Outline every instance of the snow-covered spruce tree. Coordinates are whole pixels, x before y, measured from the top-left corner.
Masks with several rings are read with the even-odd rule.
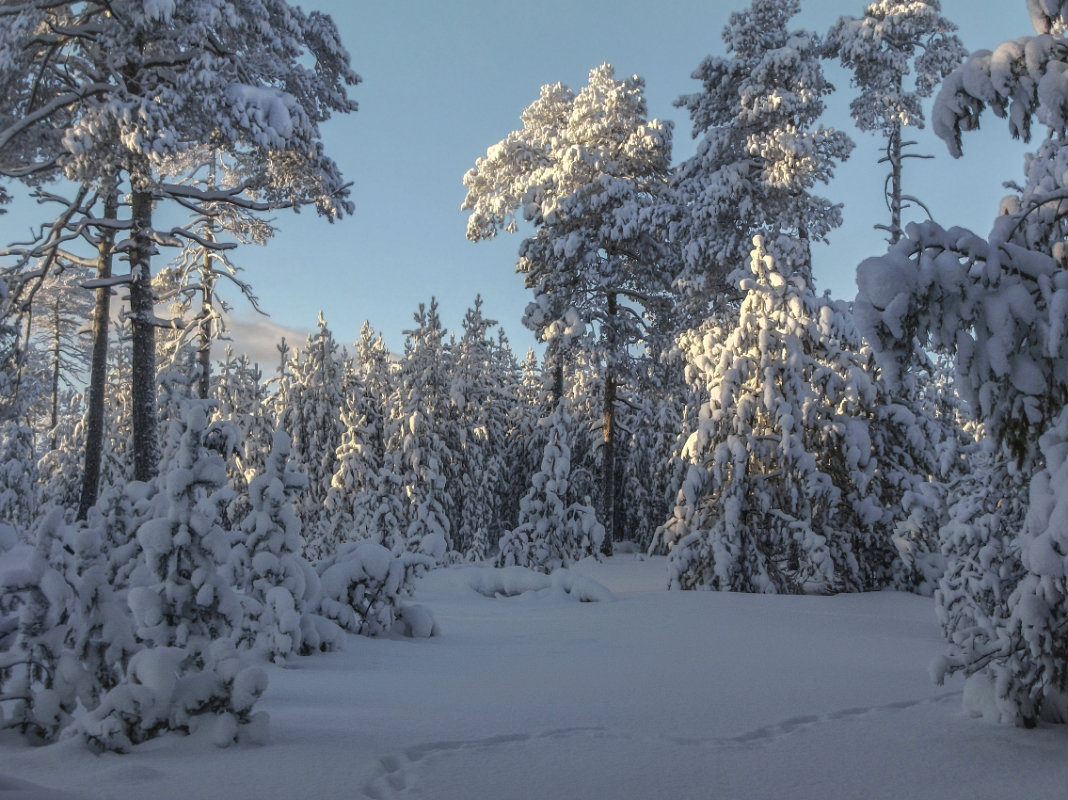
[[[904,159],[923,157],[904,151],[912,143],[902,138],[906,127],[924,128],[922,100],[931,96],[940,82],[963,61],[967,51],[954,32],[957,26],[942,16],[939,0],[880,0],[868,4],[862,17],[842,16],[829,31],[826,44],[828,55],[838,60],[853,73],[852,82],[860,94],[849,105],[858,129],[880,133],[886,140],[886,157],[881,161],[889,166],[885,195],[890,218],[889,225],[879,226],[889,231],[891,244],[902,235],[902,213],[910,205],[924,206],[917,198],[903,193],[902,176]],[[914,75],[910,86],[906,86],[906,76]]]
[[[701,92],[680,97],[675,104],[689,111],[695,137],[700,137],[696,155],[680,164],[671,180],[679,207],[685,214],[675,233],[683,247],[684,259],[679,284],[695,322],[699,324],[719,297],[737,291],[728,278],[748,257],[753,236],[761,233],[783,268],[811,269],[808,242],[824,241],[829,232],[841,224],[841,206],[811,193],[816,184],[830,181],[836,163],[847,158],[854,145],[845,133],[816,126],[824,108],[824,97],[833,90],[820,65],[822,46],[815,34],[787,27],[800,8],[799,0],[754,0],[745,11],[732,13],[722,35],[728,56],[708,56],[692,75],[704,85]],[[793,238],[795,244],[789,258],[777,241],[781,233]]]
[[[267,394],[259,367],[251,363],[248,355],[235,356],[228,346],[223,360],[218,364],[212,380],[211,395],[214,402],[210,417],[212,422],[224,422],[236,425],[240,433],[240,450],[233,453],[226,459],[229,484],[234,493],[234,499],[227,508],[224,521],[227,527],[234,527],[250,510],[248,482],[264,468],[270,451],[274,431],[272,417],[267,411]]]
[[[102,696],[121,681],[130,659],[142,646],[136,638],[134,620],[125,602],[126,582],[114,579],[117,572],[113,567],[120,566],[132,548],[114,547],[104,526],[79,524],[64,526],[64,548],[70,554],[65,573],[73,591],[72,621],[66,645],[80,666],[84,678],[79,688],[79,699],[85,708],[92,709],[98,705]]]
[[[1003,453],[994,451],[987,440],[977,447],[970,460],[972,470],[952,486],[947,515],[938,533],[947,565],[935,591],[936,611],[944,636],[962,652],[980,652],[989,642],[988,632],[996,627],[1006,608],[1009,596],[1024,573],[1014,535],[1023,525],[1028,507],[1027,480]]]
[[[473,306],[467,312],[463,321],[463,334],[454,347],[452,378],[452,399],[457,411],[461,444],[453,472],[457,479],[452,487],[455,548],[469,561],[481,561],[487,557],[491,544],[499,538],[499,511],[505,468],[505,449],[508,424],[507,405],[511,400],[505,393],[507,376],[501,372],[502,362],[495,350],[496,343],[489,337],[489,329],[497,323],[483,316],[481,296],[476,296]]]
[[[819,592],[870,588],[881,565],[893,558],[893,547],[883,512],[871,496],[874,465],[869,420],[877,399],[876,387],[849,338],[852,324],[842,308],[815,295],[804,276],[786,276],[755,236],[749,276],[738,282],[745,295],[737,325],[727,337],[711,327],[689,355],[692,370],[704,378],[708,398],[682,456],[690,463],[672,517],[660,534],[670,549],[670,583],[673,587],[762,592]]]
[[[125,604],[125,586],[114,579],[109,563],[111,556],[122,557],[122,552],[109,553],[104,526],[64,523],[62,507],[51,507],[34,526],[35,547],[5,555],[5,575],[16,583],[5,588],[21,593],[26,606],[16,642],[8,655],[14,665],[31,668],[29,673],[21,672],[25,691],[23,712],[33,712],[37,722],[30,734],[38,739],[55,737],[71,719],[78,705],[93,710],[104,693],[119,683],[131,656],[143,647],[136,641],[133,619]]]
[[[131,658],[122,682],[102,697],[100,705],[78,722],[79,733],[92,748],[121,751],[167,731],[190,732],[207,718],[214,721],[214,741],[223,747],[245,734],[256,740],[265,734],[266,716],[251,709],[266,687],[266,676],[260,668],[242,666],[231,638],[242,622],[242,604],[220,568],[230,555],[230,535],[219,526],[220,506],[218,491],[226,484],[224,458],[210,447],[226,437],[208,425],[204,404],[190,400],[182,418],[171,423],[166,458],[167,469],[160,478],[161,489],[152,499],[151,518],[139,525],[136,534],[145,567],[145,583],[131,587],[127,595],[139,638],[146,646]]]
[[[643,362],[645,370],[636,392],[631,396],[624,423],[625,429],[629,431],[629,456],[623,472],[622,490],[629,534],[640,550],[648,550],[653,541],[656,530],[670,514],[684,473],[685,463],[679,456],[681,445],[688,436],[683,420],[686,409],[700,404],[695,393],[686,384],[682,353],[674,346],[669,351],[654,350]],[[680,430],[685,433],[680,442]]]
[[[1064,647],[1031,634],[1037,630],[1057,631],[1064,593],[1063,570],[1049,556],[1058,528],[1048,526],[1050,481],[1056,481],[1063,453],[1055,444],[1068,386],[1061,377],[1066,356],[1068,274],[1054,257],[1005,240],[1022,217],[1008,214],[998,219],[989,241],[961,229],[944,230],[933,223],[907,226],[906,237],[885,256],[864,262],[859,273],[858,316],[870,340],[878,344],[885,375],[899,374],[916,338],[926,347],[956,354],[958,389],[990,438],[983,461],[973,461],[976,485],[959,498],[942,533],[948,571],[937,595],[943,607],[952,653],[940,669],[965,672],[974,687],[992,685],[1000,719],[1031,726],[1041,714],[1063,715],[1064,677],[1051,662]],[[1030,508],[1023,523],[1017,497],[995,501],[1010,483],[1005,470],[1019,472],[1019,484],[1030,486]],[[967,577],[980,564],[982,579]],[[1000,488],[992,497],[983,496],[993,484]],[[1033,545],[1042,555],[1032,558],[1028,551]]]
[[[380,477],[379,496],[388,508],[374,511],[381,526],[389,524],[388,515],[399,513],[399,530],[379,529],[381,543],[398,555],[406,550],[443,553],[452,547],[450,515],[452,499],[447,486],[447,475],[455,456],[447,442],[456,440],[449,407],[451,400],[449,380],[451,365],[443,340],[445,332],[440,320],[435,299],[428,307],[421,303],[414,317],[416,327],[406,332],[405,352],[395,376],[397,392],[389,420],[383,473]],[[383,494],[399,494],[399,509]]]
[[[1005,722],[1032,727],[1039,719],[1068,720],[1068,650],[1065,646],[1068,551],[1058,498],[1065,493],[1065,407],[1068,396],[1068,271],[1065,267],[1064,175],[1055,165],[1063,162],[1068,119],[1061,77],[1066,70],[1068,3],[1033,0],[1028,3],[1038,35],[1000,44],[994,51],[979,51],[947,78],[933,108],[934,130],[960,156],[963,131],[975,129],[986,106],[1008,119],[1011,133],[1029,140],[1036,118],[1049,133],[1026,164],[1028,181],[1004,202],[988,239],[961,229],[944,229],[932,223],[908,226],[905,238],[884,257],[863,262],[858,273],[858,318],[870,340],[878,346],[886,374],[898,377],[916,338],[922,346],[955,355],[960,394],[989,437],[989,452],[975,491],[966,493],[951,511],[951,522],[942,532],[950,562],[938,595],[952,651],[934,669],[938,680],[955,671],[967,674],[970,703],[985,695],[985,712]],[[1016,502],[979,505],[981,486],[1005,481],[1004,470],[1015,470],[1028,490],[1026,510]]]
[[[356,110],[345,89],[358,81],[330,18],[315,12],[308,14],[282,0],[227,0],[209,7],[200,2],[146,3],[139,0],[29,1],[5,7],[1,15],[5,95],[0,100],[0,174],[20,178],[59,166],[67,178],[84,187],[122,175],[129,188],[129,220],[122,220],[130,266],[129,285],[133,328],[132,387],[134,474],[141,481],[152,476],[159,462],[155,410],[155,344],[151,261],[157,243],[174,239],[159,236],[152,227],[156,200],[178,198],[187,206],[205,202],[226,202],[254,210],[311,204],[327,216],[351,210],[337,166],[323,154],[318,125],[333,113]],[[243,164],[239,182],[206,192],[190,185],[162,180],[166,165],[187,149],[208,144]],[[44,145],[27,149],[27,139]]]
[[[326,635],[321,622],[314,619],[320,596],[319,578],[313,567],[301,556],[300,522],[293,509],[292,497],[307,487],[307,478],[290,459],[291,445],[287,434],[276,431],[267,464],[249,483],[250,512],[240,525],[241,537],[232,552],[230,563],[236,586],[242,587],[250,603],[246,613],[244,641],[276,663],[284,663],[289,656],[336,645],[336,637]]]
[[[532,476],[529,490],[521,501],[518,526],[501,537],[497,565],[525,567],[547,573],[566,567],[588,556],[599,555],[605,530],[598,522],[593,509],[585,502],[569,503],[570,451],[568,444],[570,421],[562,401],[558,401],[555,410],[541,421],[546,430],[547,436],[542,455],[541,469]]]
[[[360,337],[354,344],[355,367],[357,380],[362,390],[361,398],[366,418],[364,422],[375,457],[381,460],[384,452],[388,414],[393,405],[396,388],[392,374],[395,370],[396,364],[380,333],[376,333],[366,320],[361,327]]]
[[[340,415],[344,400],[345,353],[340,348],[320,313],[317,332],[309,337],[303,350],[295,352],[289,363],[290,376],[285,406],[281,407],[278,426],[292,437],[293,456],[308,476],[308,488],[299,500],[298,510],[307,555],[314,560],[325,556],[331,526],[325,500],[337,467],[337,454],[342,432]]]
[[[538,425],[539,418],[548,415],[543,405],[546,395],[538,359],[533,350],[529,350],[508,384],[507,396],[511,398],[509,406],[505,456],[508,467],[504,475],[505,483],[501,488],[500,513],[501,531],[511,530],[518,524],[519,503],[529,487],[529,479],[539,468],[543,442],[541,437],[544,432]],[[496,541],[491,551],[496,549]]]
[[[68,522],[74,519],[79,503],[85,434],[83,396],[79,394],[66,394],[58,414],[56,426],[48,434],[50,448],[43,453],[37,463],[36,507],[42,511],[46,506],[55,506],[63,509]]]
[[[599,504],[607,527],[606,549],[615,535],[616,427],[617,388],[629,380],[631,347],[644,339],[644,314],[663,303],[672,277],[663,267],[667,252],[660,236],[673,214],[673,206],[665,200],[671,149],[671,126],[648,117],[643,80],[637,76],[617,81],[608,63],[590,71],[588,84],[577,93],[562,84],[542,86],[540,97],[521,114],[523,126],[492,147],[463,178],[468,192],[462,207],[471,211],[466,235],[474,242],[518,229],[517,212],[535,229],[522,243],[517,268],[534,296],[523,321],[557,353],[585,351],[600,376],[602,431]]]
[[[366,394],[360,375],[354,375],[347,385],[340,415],[342,433],[336,453],[337,469],[333,476],[325,501],[329,529],[324,538],[324,553],[333,553],[341,543],[373,537],[371,518],[378,476],[382,469],[382,454],[375,446],[377,428],[381,426],[381,419],[377,419],[377,426],[368,422],[381,415],[381,411],[373,406]]]
[[[146,483],[130,480],[119,486],[109,486],[100,493],[100,498],[87,515],[86,526],[99,532],[101,539],[101,547],[105,554],[109,583],[118,590],[124,590],[135,583],[143,583],[149,580],[144,570],[144,561],[140,556],[141,549],[136,537],[136,530],[153,514],[153,500],[159,489],[157,482]]]

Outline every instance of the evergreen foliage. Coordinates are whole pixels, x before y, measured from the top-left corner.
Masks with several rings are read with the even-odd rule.
[[[540,470],[532,476],[530,488],[521,501],[518,527],[502,536],[497,566],[520,566],[547,573],[563,568],[586,557],[599,555],[605,532],[588,502],[570,502],[570,476],[569,419],[562,403],[558,403],[557,408],[541,422],[547,433]]]
[[[825,299],[816,298],[804,276],[785,276],[756,236],[748,275],[739,282],[745,295],[737,324],[726,337],[711,326],[689,354],[692,369],[704,377],[708,399],[682,453],[689,465],[672,517],[661,533],[670,547],[670,579],[672,586],[758,592],[798,592],[854,590],[879,586],[879,565],[892,559],[885,515],[871,484],[876,473],[869,422],[878,396],[874,382],[857,356],[848,315]]]

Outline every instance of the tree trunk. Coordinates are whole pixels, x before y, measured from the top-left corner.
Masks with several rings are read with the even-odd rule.
[[[198,384],[198,394],[201,399],[209,399],[210,389],[212,330],[211,310],[213,302],[214,277],[211,271],[211,261],[212,255],[210,250],[205,250],[203,258],[203,279],[201,318],[198,334],[199,335],[197,359],[199,365]],[[213,232],[209,226],[207,236],[213,240]]]
[[[158,421],[156,383],[156,343],[154,317],[155,298],[151,282],[151,259],[153,252],[153,244],[150,238],[153,208],[153,198],[145,180],[131,176],[132,190],[131,198],[133,229],[132,234],[130,299],[131,311],[131,401],[132,411],[134,480],[149,481],[158,473]]]
[[[558,341],[554,340],[549,343],[548,350],[548,355],[552,365],[552,383],[550,389],[550,407],[554,408],[562,401],[564,392],[564,355],[563,350]]]
[[[215,280],[212,266],[213,252],[209,247],[205,247],[201,266],[203,287],[201,315],[197,358],[199,366],[198,387],[198,394],[201,399],[208,399],[210,391],[212,328],[211,312],[214,300],[213,296]],[[209,217],[204,226],[203,234],[206,241],[215,242],[215,230],[214,219]],[[208,189],[215,189],[217,156],[213,151],[209,170]]]
[[[888,148],[888,156],[891,166],[891,173],[890,192],[888,198],[891,214],[891,244],[896,244],[902,236],[902,127],[898,123],[890,136]]]
[[[54,450],[57,444],[55,430],[58,423],[58,412],[62,349],[61,334],[61,301],[58,294],[53,301],[53,340],[50,409],[50,421],[49,430],[51,431],[50,446]]]
[[[615,526],[616,509],[615,474],[615,410],[617,390],[616,369],[615,317],[617,313],[617,297],[615,293],[609,293],[607,297],[608,322],[606,326],[608,343],[604,383],[602,468],[602,505],[604,516],[605,535],[601,551],[606,555],[612,555],[614,538],[616,533]]]
[[[97,288],[92,327],[93,344],[87,405],[86,423],[87,429],[81,492],[77,517],[80,521],[85,519],[89,509],[96,503],[99,489],[102,458],[110,309],[111,288],[107,286]],[[98,277],[102,279],[110,278],[112,274],[114,232],[106,227],[101,233],[98,245]],[[112,188],[105,200],[104,218],[108,220],[117,218],[118,192]]]

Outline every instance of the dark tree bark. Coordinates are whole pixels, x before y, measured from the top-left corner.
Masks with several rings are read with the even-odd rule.
[[[607,306],[608,322],[606,326],[607,342],[607,353],[604,384],[602,473],[602,505],[604,516],[605,535],[602,545],[602,552],[606,555],[612,555],[614,547],[616,507],[615,478],[615,411],[617,391],[616,369],[617,365],[615,321],[618,310],[616,293],[612,292],[607,295]]]
[[[87,428],[82,485],[77,517],[80,521],[85,519],[89,509],[96,503],[99,490],[103,446],[105,399],[110,311],[111,287],[104,285],[97,288],[96,293],[92,327],[93,342],[87,405]],[[114,231],[106,226],[100,234],[98,246],[98,277],[106,282],[112,275]],[[105,199],[104,218],[108,220],[117,218],[118,195],[113,188]]]
[[[138,180],[132,176],[132,233],[130,298],[131,312],[131,395],[133,439],[133,474],[135,480],[149,481],[158,473],[158,423],[156,378],[155,296],[151,281],[151,258],[154,248],[151,238],[153,197],[144,180]]]

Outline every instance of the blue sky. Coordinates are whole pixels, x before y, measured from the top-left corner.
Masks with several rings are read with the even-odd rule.
[[[366,318],[398,351],[417,304],[437,295],[446,327],[456,329],[476,293],[483,295],[487,313],[502,323],[520,355],[535,341],[519,321],[529,297],[514,269],[520,233],[473,245],[465,239],[462,175],[486,149],[519,125],[519,113],[537,97],[540,85],[562,81],[577,90],[585,84],[589,69],[609,60],[619,76],[635,73],[645,77],[651,115],[675,121],[675,161],[694,152],[688,117],[671,102],[700,87],[689,75],[708,53],[724,53],[720,34],[730,12],[745,6],[747,1],[641,0],[396,0],[364,4],[345,0],[307,0],[305,9],[317,8],[333,16],[363,82],[352,91],[361,110],[325,125],[326,147],[352,183],[356,214],[332,225],[310,213],[281,212],[274,218],[280,232],[266,248],[247,247],[235,255],[271,319],[256,319],[243,300],[233,297],[239,324],[235,330],[267,371],[274,368],[273,343],[283,331],[295,345],[314,327],[320,309],[340,342],[352,343]],[[986,233],[1002,193],[1001,183],[1021,175],[1023,147],[1011,141],[1003,122],[988,114],[981,131],[965,139],[965,158],[955,163],[927,131],[918,132],[919,151],[938,155],[937,160],[910,162],[905,189],[925,200],[942,224],[964,224]],[[838,89],[823,124],[846,129],[859,145],[825,195],[844,204],[845,225],[816,256],[817,287],[851,299],[855,264],[885,247],[884,235],[871,227],[886,220],[877,138],[854,129],[847,107],[851,97],[847,74],[828,69]],[[1024,0],[943,0],[943,12],[957,23],[966,46],[975,50],[1032,32]],[[823,33],[841,14],[861,14],[866,0],[804,0],[797,24]]]

